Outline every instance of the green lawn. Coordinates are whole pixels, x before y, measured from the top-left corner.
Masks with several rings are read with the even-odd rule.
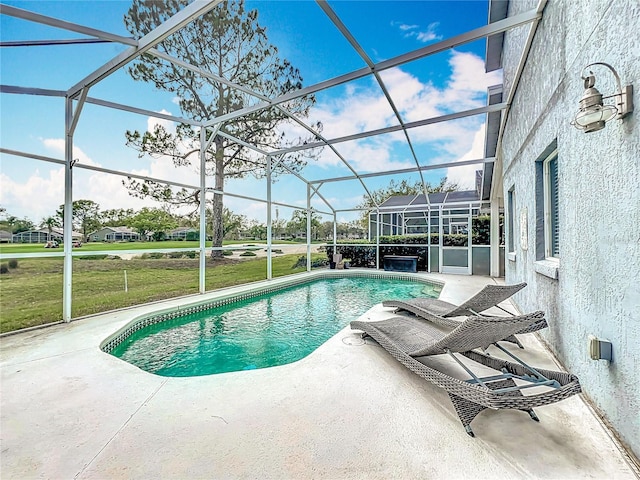
[[[74,248],[74,251],[90,252],[97,251],[111,251],[154,249],[189,248],[199,248],[199,241],[167,241],[165,242],[117,242],[113,243],[93,242],[83,244],[82,247]],[[63,251],[62,245],[58,248],[45,249],[43,244],[0,244],[0,253],[4,254],[19,253],[36,253],[49,252],[54,253]]]
[[[116,251],[129,250],[189,248],[195,249],[199,247],[199,241],[165,241],[161,242],[119,242],[113,243],[93,242],[85,243],[80,247],[74,248],[74,251],[90,252],[97,251]],[[6,243],[0,245],[0,253],[4,255],[15,253],[28,253],[63,252],[62,245],[58,248],[45,249],[43,244],[12,244]],[[246,245],[266,246],[266,241],[225,241],[223,246]],[[277,241],[276,244],[300,244],[305,242],[283,241]],[[207,246],[211,247],[211,242],[207,242]]]
[[[77,317],[100,312],[198,292],[198,259],[182,258],[178,259],[162,258],[163,259],[101,260],[73,259],[73,284],[72,288],[73,306],[72,317]],[[62,320],[63,258],[19,259],[18,267],[0,276],[0,333]],[[210,290],[266,279],[266,258],[252,258],[245,260],[207,260],[206,279],[206,290]],[[304,271],[305,266],[293,268],[300,255],[285,255],[273,258],[273,277],[282,276]],[[127,274],[128,292],[124,291],[124,270]],[[313,258],[327,258],[322,254],[314,254]]]

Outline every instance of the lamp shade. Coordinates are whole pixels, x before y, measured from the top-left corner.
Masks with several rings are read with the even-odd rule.
[[[596,105],[598,104],[585,108],[581,108],[572,123],[575,127],[586,132],[591,132],[600,130],[604,127],[606,122],[612,118],[617,114],[617,110],[615,106],[611,105]]]

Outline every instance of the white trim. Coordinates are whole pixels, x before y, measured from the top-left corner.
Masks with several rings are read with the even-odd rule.
[[[559,263],[558,259],[552,258],[534,262],[534,266],[536,273],[540,274],[553,279],[557,280],[559,276]]]
[[[516,242],[515,238],[516,230],[516,195],[515,186],[513,186],[507,193],[507,207],[506,212],[507,220],[505,223],[507,239],[506,244],[506,249],[507,253],[513,253],[515,257],[516,247]]]

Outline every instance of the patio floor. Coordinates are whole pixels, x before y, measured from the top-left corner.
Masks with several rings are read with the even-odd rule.
[[[372,341],[361,346],[359,333],[344,329],[308,357],[293,364],[265,369],[191,378],[164,378],[150,374],[98,350],[100,342],[135,316],[158,309],[158,304],[88,318],[68,324],[0,338],[1,380],[1,478],[105,479],[110,478],[257,478],[266,479],[421,478],[543,478],[556,479],[582,478],[636,479],[636,471],[580,396],[536,410],[542,422],[533,422],[525,412],[485,410],[474,422],[475,440],[466,435],[445,392],[412,374]],[[466,298],[494,279],[483,277],[429,275],[446,283],[441,298],[456,302]],[[560,369],[533,334],[520,337],[527,349],[517,354],[535,366]],[[391,310],[378,305],[364,315],[372,319],[391,315]],[[175,299],[160,305],[175,305]]]

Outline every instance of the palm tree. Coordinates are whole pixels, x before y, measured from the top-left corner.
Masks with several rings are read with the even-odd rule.
[[[60,225],[58,218],[51,216],[44,218],[41,223],[41,228],[45,228],[46,227],[48,231],[48,234],[47,241],[50,241],[52,236],[53,228],[55,227],[59,227]]]

